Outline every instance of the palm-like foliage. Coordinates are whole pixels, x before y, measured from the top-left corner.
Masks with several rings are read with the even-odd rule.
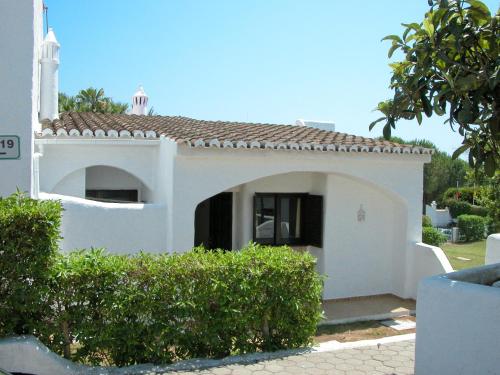
[[[81,112],[108,113],[125,113],[128,107],[128,104],[113,101],[110,97],[106,97],[102,88],[98,90],[92,87],[89,88],[81,91],[75,96],[69,96],[63,93],[59,93],[59,112],[64,112],[68,111]]]
[[[59,93],[58,98],[59,96],[59,112],[62,112],[77,111],[78,106],[75,97],[71,96],[69,96],[63,93]]]
[[[102,88],[98,90],[91,87],[81,91],[76,95],[76,99],[81,107],[88,112],[103,112],[103,109],[106,108],[106,98],[104,94],[104,90]]]

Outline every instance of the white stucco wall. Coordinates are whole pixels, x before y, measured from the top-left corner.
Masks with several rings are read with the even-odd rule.
[[[411,253],[415,244],[421,241],[421,201],[423,186],[423,163],[429,160],[429,156],[419,155],[354,154],[283,151],[198,149],[179,147],[174,165],[172,193],[173,200],[168,204],[169,216],[176,219],[169,222],[168,248],[183,252],[193,247],[194,231],[194,212],[198,203],[218,193],[265,177],[294,172],[309,172],[326,175],[325,194],[325,245],[330,247],[324,254],[325,272],[333,277],[346,274],[345,268],[352,270],[353,275],[344,279],[340,277],[325,288],[325,298],[332,298],[390,292],[405,297],[411,297],[415,288],[408,271],[413,267]],[[357,212],[361,203],[367,212],[367,220],[361,225],[357,225]],[[239,230],[249,233],[251,226],[245,226]],[[371,275],[376,275],[376,283],[371,283]],[[339,259],[346,259],[349,263],[335,262]],[[382,265],[382,271],[375,269],[374,260],[377,267]],[[242,235],[241,242],[250,237]],[[281,184],[282,189],[287,189],[287,184]],[[381,253],[370,249],[383,249]],[[376,216],[379,223],[374,222]]]
[[[399,294],[403,287],[403,280],[398,271],[405,267],[404,262],[406,250],[404,237],[405,233],[406,211],[396,199],[370,185],[339,175],[330,174],[327,181],[324,240],[325,249],[325,272],[329,277],[329,281],[325,285],[324,295],[328,298],[338,298],[389,293]],[[357,213],[361,205],[366,213],[365,221],[358,222]]]
[[[485,264],[491,264],[500,263],[500,233],[495,233],[497,234],[492,234],[488,236],[486,244]]]
[[[32,178],[33,130],[38,127],[38,95],[39,77],[38,62],[39,48],[42,37],[42,0],[26,0],[22,1],[0,0],[0,48],[2,56],[0,60],[0,135],[17,135],[20,139],[20,160],[0,160],[0,196],[6,196],[18,189],[32,193]]]
[[[412,262],[413,267],[412,267],[408,276],[413,281],[410,283],[414,288],[410,291],[410,295],[413,299],[417,297],[417,288],[420,281],[427,277],[452,272],[453,269],[448,259],[441,248],[423,243],[417,243],[414,247],[412,254],[413,261]]]
[[[51,193],[62,195],[71,196],[81,198],[85,198],[86,176],[86,169],[80,169],[73,172],[64,177],[61,181],[58,182],[52,190]]]
[[[107,203],[97,202],[78,198],[42,193],[40,199],[59,199],[63,204],[63,217],[61,229],[62,239],[60,243],[61,250],[66,251],[95,247],[104,247],[111,252],[121,254],[127,254],[136,253],[142,250],[155,253],[166,252],[164,233],[166,225],[166,210],[164,204],[145,204],[139,203],[129,204]]]
[[[324,295],[327,299],[387,293],[392,293],[404,297],[414,297],[418,272],[413,271],[416,260],[425,269],[426,263],[415,259],[415,244],[421,241],[421,201],[423,186],[423,164],[431,158],[427,155],[408,155],[325,152],[225,149],[196,149],[180,145],[166,139],[155,141],[97,139],[87,140],[58,139],[37,139],[37,146],[44,155],[40,160],[41,177],[40,184],[42,191],[77,191],[77,180],[83,178],[72,174],[87,167],[103,165],[119,168],[134,176],[151,190],[151,202],[161,204],[164,217],[145,222],[140,219],[142,211],[126,212],[121,220],[120,206],[108,209],[76,205],[65,212],[64,227],[67,239],[64,248],[88,246],[92,239],[92,246],[107,246],[111,249],[139,250],[147,248],[174,251],[188,251],[194,244],[194,217],[196,206],[205,199],[224,191],[235,191],[234,202],[233,244],[237,249],[252,239],[253,193],[258,192],[307,192],[324,196],[324,248],[308,248],[318,259],[318,270],[328,275]],[[123,231],[127,220],[131,225],[126,228],[147,228],[154,234],[141,242],[128,241],[126,247],[115,231],[104,231],[110,220],[119,223],[116,227]],[[366,214],[366,221],[357,221],[357,213],[362,204]],[[70,239],[70,234],[84,239]],[[85,229],[73,234],[80,227]],[[95,221],[95,226],[86,221]]]
[[[43,155],[40,159],[40,190],[44,192],[53,192],[58,193],[56,186],[67,178],[72,179],[75,171],[84,170],[88,167],[101,166],[118,168],[132,175],[142,183],[147,191],[153,189],[157,182],[158,161],[159,141],[142,141],[132,140],[131,142],[99,140],[89,141],[89,145],[82,145],[81,142],[59,144],[47,143],[43,140],[37,140],[37,145]],[[100,177],[104,178],[106,186],[113,186],[112,178],[107,178],[104,172]],[[118,177],[115,172],[112,177]],[[120,181],[124,180],[120,174]]]
[[[418,288],[415,375],[439,375],[500,374],[499,356],[500,318],[500,288],[477,284],[480,280],[488,283],[500,279],[500,264],[458,271],[450,274],[423,279]]]

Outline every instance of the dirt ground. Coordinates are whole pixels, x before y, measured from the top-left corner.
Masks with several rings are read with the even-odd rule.
[[[345,324],[327,325],[323,325],[319,326],[314,340],[316,343],[320,343],[333,340],[341,342],[348,342],[362,340],[366,340],[411,333],[415,333],[415,329],[399,331],[383,325],[378,321],[368,321],[364,322],[358,322]],[[411,316],[406,316],[404,317],[396,318],[397,320],[408,321],[415,321],[415,317]]]

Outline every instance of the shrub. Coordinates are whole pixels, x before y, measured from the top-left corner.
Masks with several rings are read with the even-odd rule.
[[[450,199],[452,200],[447,200],[443,202],[445,206],[449,208],[450,214],[452,218],[456,218],[461,215],[466,214],[470,214],[472,207],[472,205],[467,202],[464,202],[456,200]]]
[[[68,254],[57,253],[62,205],[58,202],[32,200],[19,193],[0,201],[0,336],[34,333],[52,349],[70,359],[94,364],[127,365],[146,362],[169,363],[178,360],[199,357],[217,358],[231,354],[294,348],[309,344],[321,317],[322,278],[315,272],[315,258],[309,254],[296,252],[286,247],[276,248],[251,244],[239,252],[208,251],[198,249],[182,254],[121,256],[105,254],[102,250],[79,251]]]
[[[432,227],[423,227],[422,230],[422,242],[431,245],[435,246],[439,246],[444,243],[445,243],[447,239],[446,235],[445,235],[438,230]]]
[[[443,201],[448,200],[458,200],[463,202],[467,202],[471,204],[474,202],[474,198],[475,190],[473,187],[465,187],[455,188],[451,187],[453,188],[448,188],[443,194]]]
[[[310,254],[302,254],[285,247],[277,248],[250,245],[239,252],[205,251],[199,248],[184,254],[164,255],[150,255],[142,254],[132,257],[105,254],[100,250],[82,251],[60,256],[54,269],[52,281],[53,299],[50,319],[43,333],[43,340],[56,350],[75,360],[97,364],[105,362],[121,366],[145,362],[168,363],[176,360],[199,357],[222,357],[230,354],[283,349],[299,347],[309,343],[321,316],[321,301],[322,279],[315,271],[315,260]],[[71,353],[68,344],[77,339],[79,346]]]
[[[48,278],[58,246],[61,211],[61,203],[54,201],[41,201],[30,199],[19,192],[7,198],[0,198],[0,336],[32,333],[44,315],[47,309],[48,287]]]
[[[472,241],[479,240],[484,238],[485,228],[485,219],[482,217],[474,215],[460,215],[458,218],[457,225],[461,234],[465,237],[465,241]]]
[[[426,215],[423,215],[422,218],[422,227],[432,227],[432,222],[430,217]]]
[[[484,217],[488,216],[488,209],[484,207],[475,205],[471,205],[471,207],[470,214],[473,215]]]

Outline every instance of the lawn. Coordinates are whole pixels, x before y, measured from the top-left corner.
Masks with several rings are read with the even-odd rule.
[[[483,265],[485,261],[485,257],[486,240],[467,243],[447,243],[440,246],[448,258],[453,268],[457,270]]]

